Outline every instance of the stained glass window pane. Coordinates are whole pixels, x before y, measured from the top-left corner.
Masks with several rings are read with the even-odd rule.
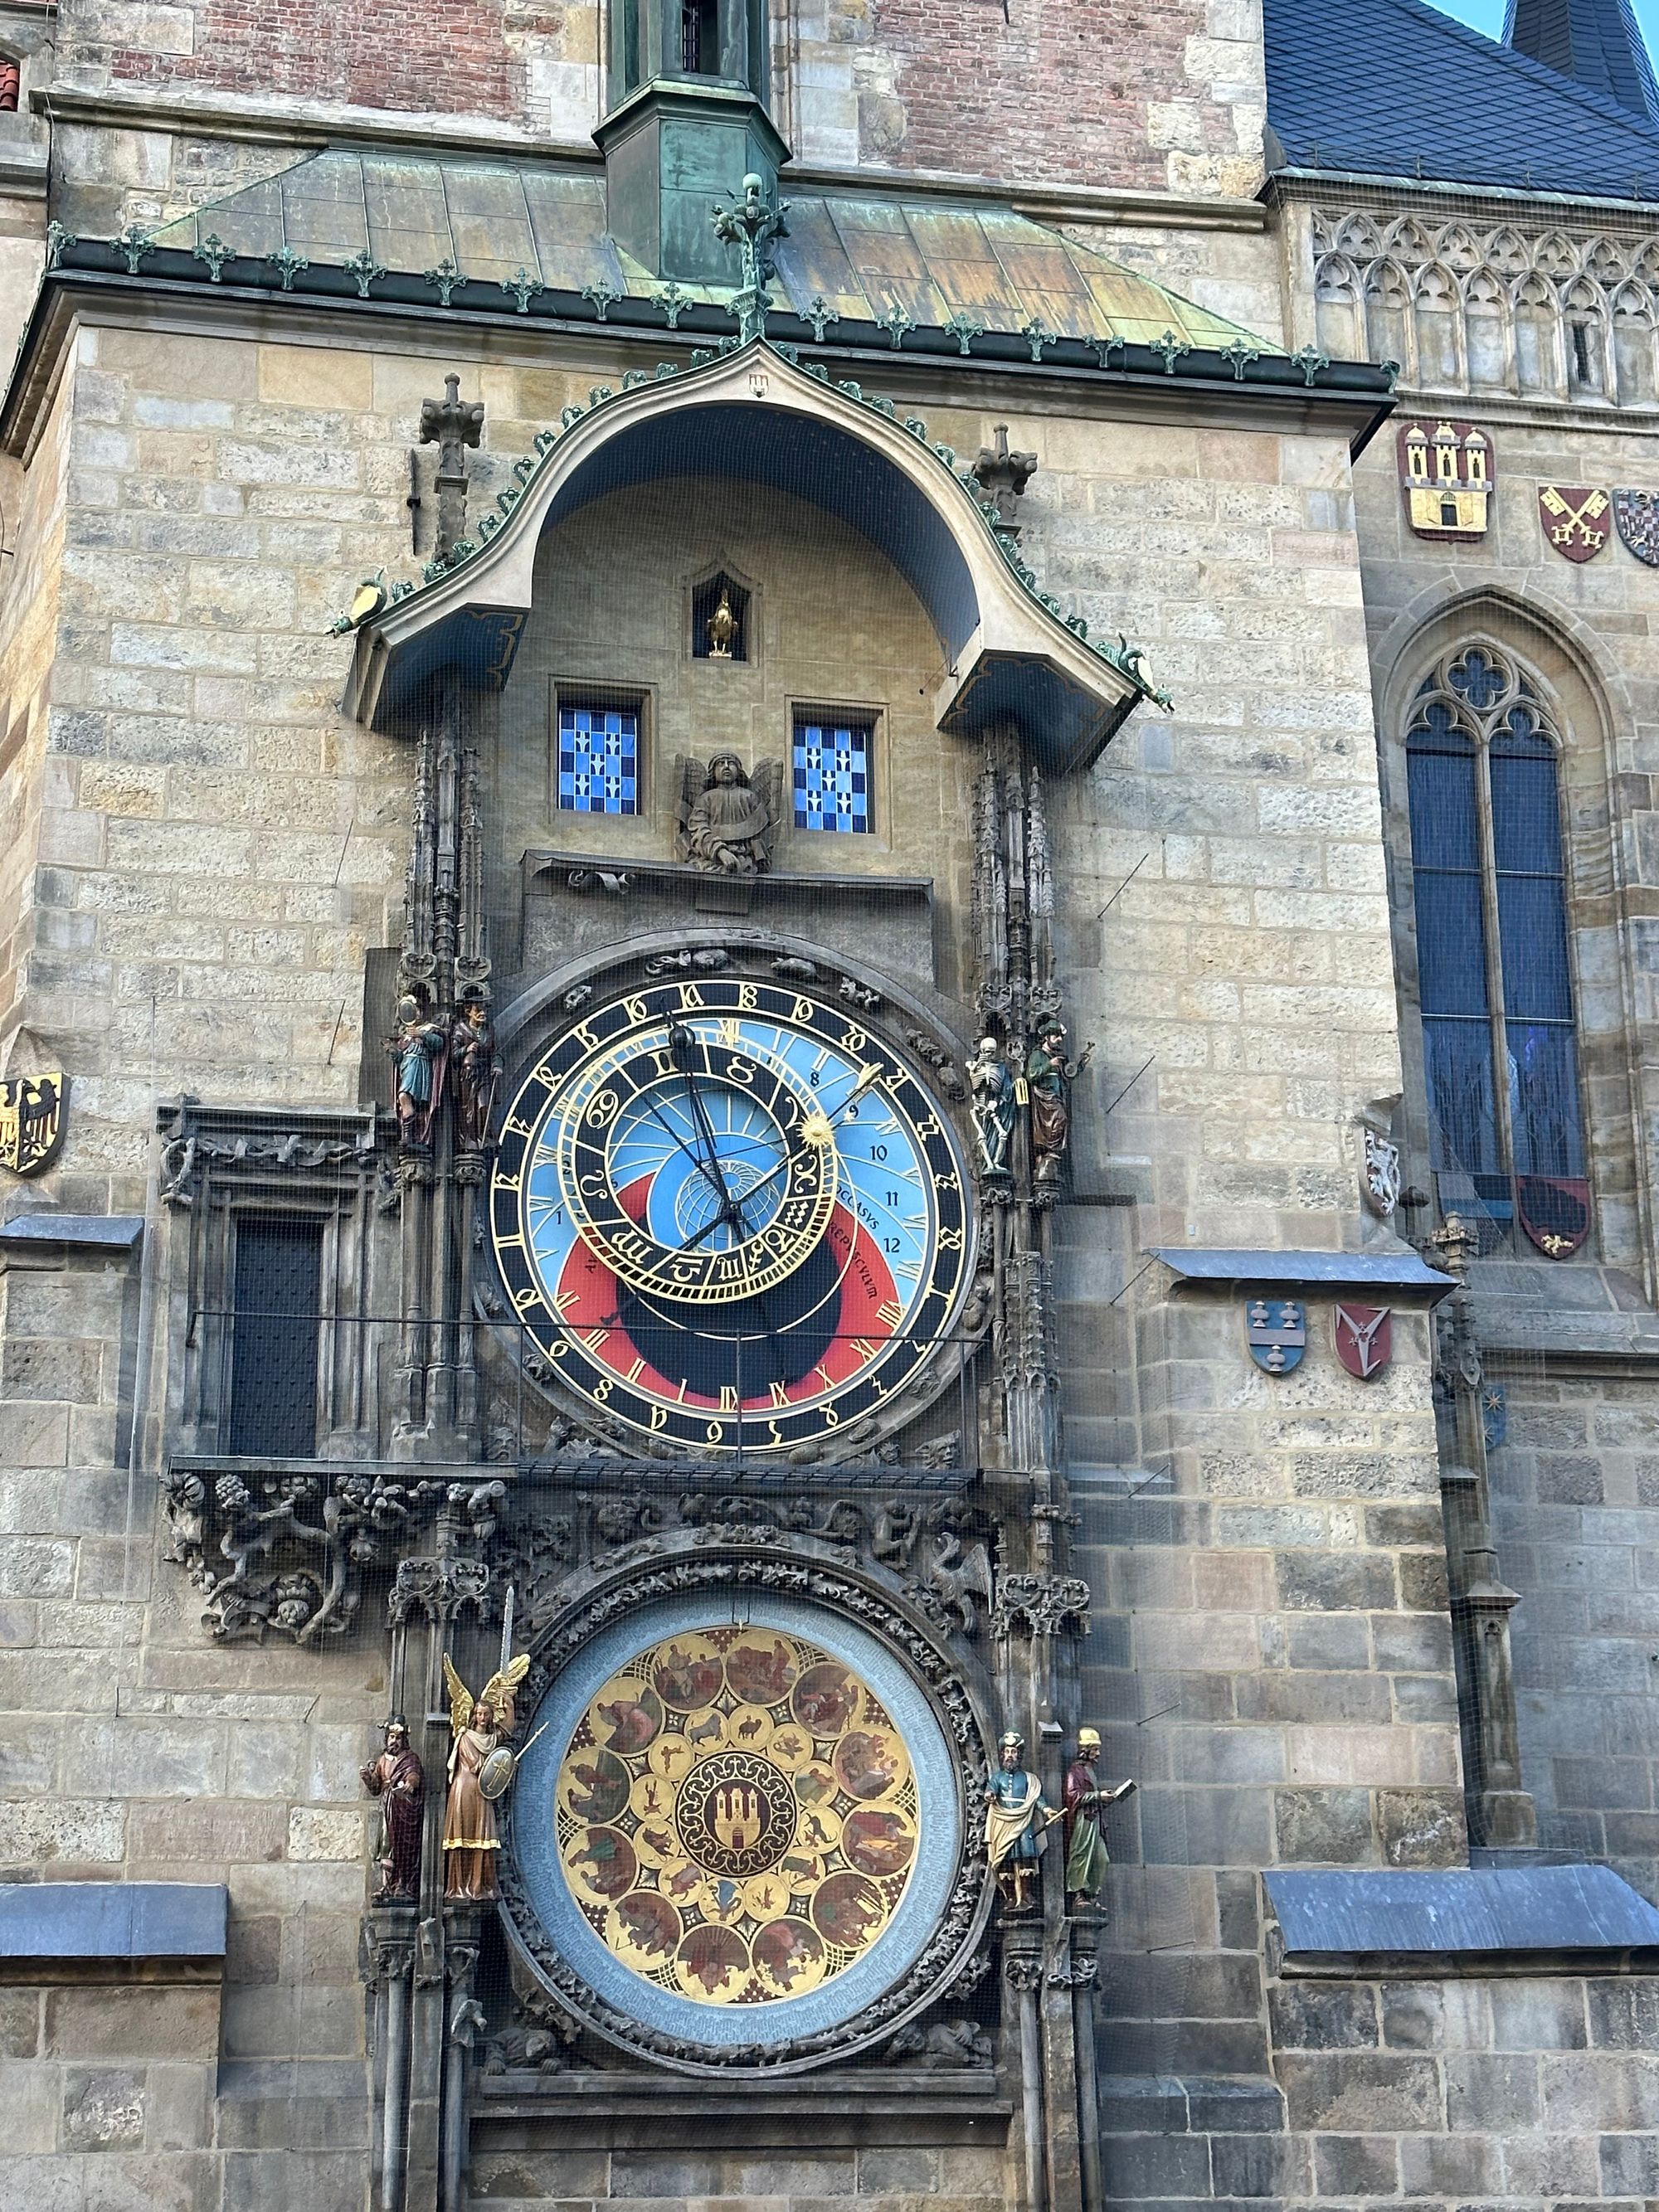
[[[1421,1003],[1425,1013],[1486,1016],[1487,1008],[1484,928],[1479,877],[1471,872],[1456,874],[1420,870],[1416,876],[1415,897]]]
[[[1475,764],[1472,750],[1453,753],[1416,750],[1415,741],[1408,761],[1412,845],[1416,866],[1474,868],[1480,865],[1475,805]]]
[[[1562,884],[1559,878],[1500,875],[1497,884],[1503,960],[1505,1012],[1508,1016],[1571,1022],[1572,1013]]]
[[[1510,1058],[1510,1108],[1517,1173],[1576,1178],[1585,1173],[1575,1039],[1571,1025],[1528,1023],[1512,1019],[1506,1024]]]
[[[1491,1031],[1486,1021],[1425,1018],[1424,1027],[1427,1085],[1431,1129],[1431,1164],[1436,1170],[1459,1170],[1467,1174],[1502,1171],[1493,1086]]]
[[[1496,856],[1499,870],[1559,875],[1562,866],[1560,830],[1553,758],[1518,758],[1499,754],[1494,747],[1491,768]]]
[[[630,709],[560,703],[556,799],[561,811],[632,816],[639,811],[638,714]]]
[[[872,830],[869,767],[872,726],[865,723],[796,720],[793,754],[793,821],[798,829],[867,835]]]

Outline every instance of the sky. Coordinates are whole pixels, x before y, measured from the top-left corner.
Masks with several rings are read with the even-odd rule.
[[[1505,0],[1431,0],[1445,13],[1494,39],[1501,39],[1506,11]],[[1650,52],[1659,60],[1659,0],[1636,0],[1635,13]]]

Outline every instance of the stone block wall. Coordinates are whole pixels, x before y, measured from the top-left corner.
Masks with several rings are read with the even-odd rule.
[[[772,9],[776,116],[800,160],[850,169],[872,167],[1041,183],[1247,198],[1261,182],[1266,94],[1257,0],[1187,0],[1130,18],[1097,0],[986,1],[804,0]],[[77,86],[173,88],[248,101],[382,110],[466,120],[496,136],[584,142],[605,105],[603,10],[591,0],[549,9],[519,0],[453,0],[415,20],[381,0],[345,15],[311,1],[279,8],[222,0],[86,0],[64,20],[59,70]]]
[[[1541,1844],[1611,1862],[1649,1898],[1659,1893],[1659,1802],[1654,1786],[1659,1753],[1659,1400],[1645,1379],[1553,1372],[1544,1361],[1510,1364],[1502,1378],[1509,1416],[1505,1442],[1489,1458],[1502,1574],[1522,1597],[1511,1618],[1523,1771],[1537,1807]]]
[[[827,2206],[868,2205],[886,2212],[1000,2212],[1006,2201],[1000,2151],[967,2148],[915,2146],[824,2148],[797,2135],[776,2146],[735,2150],[483,2150],[477,2154],[471,2180],[472,2212],[517,2212],[527,2204],[558,2205],[561,2212],[589,2212],[623,2199],[631,2212],[679,2212],[690,2204],[719,2204],[724,2212],[823,2212]]]
[[[1560,1972],[1487,1978],[1269,1980],[1259,2024],[1269,2063],[1257,2082],[1121,2079],[1106,2085],[1104,2154],[1108,2191],[1115,2202],[1194,2203],[1405,2201],[1414,2205],[1643,2203],[1652,2197],[1659,2102],[1659,2063],[1651,2052],[1659,1987],[1651,1978]]]
[[[477,118],[536,137],[586,137],[599,114],[600,9],[590,0],[545,9],[520,0],[451,0],[416,15],[382,0],[346,12],[307,0],[279,7],[240,5],[226,0],[89,0],[66,14],[59,51],[61,72],[80,85],[132,84],[214,92],[249,98]]]

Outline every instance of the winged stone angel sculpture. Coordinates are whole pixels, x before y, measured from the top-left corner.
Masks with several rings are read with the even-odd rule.
[[[734,752],[715,753],[706,767],[696,757],[682,757],[679,848],[682,857],[703,872],[750,878],[769,870],[773,844],[781,819],[783,764],[781,760],[761,762],[750,775]]]
[[[452,1735],[443,1839],[447,1899],[487,1902],[498,1895],[496,1864],[501,1844],[496,1805],[512,1781],[517,1759],[505,1741],[514,1729],[515,1695],[530,1666],[529,1655],[520,1655],[492,1675],[476,1701],[445,1653],[442,1669],[449,1698]]]

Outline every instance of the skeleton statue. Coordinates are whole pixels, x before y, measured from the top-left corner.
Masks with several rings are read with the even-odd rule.
[[[971,1114],[984,1172],[1000,1176],[1007,1171],[1009,1146],[1015,1120],[1015,1085],[1012,1073],[997,1039],[988,1036],[981,1039],[966,1069],[971,1101]]]

